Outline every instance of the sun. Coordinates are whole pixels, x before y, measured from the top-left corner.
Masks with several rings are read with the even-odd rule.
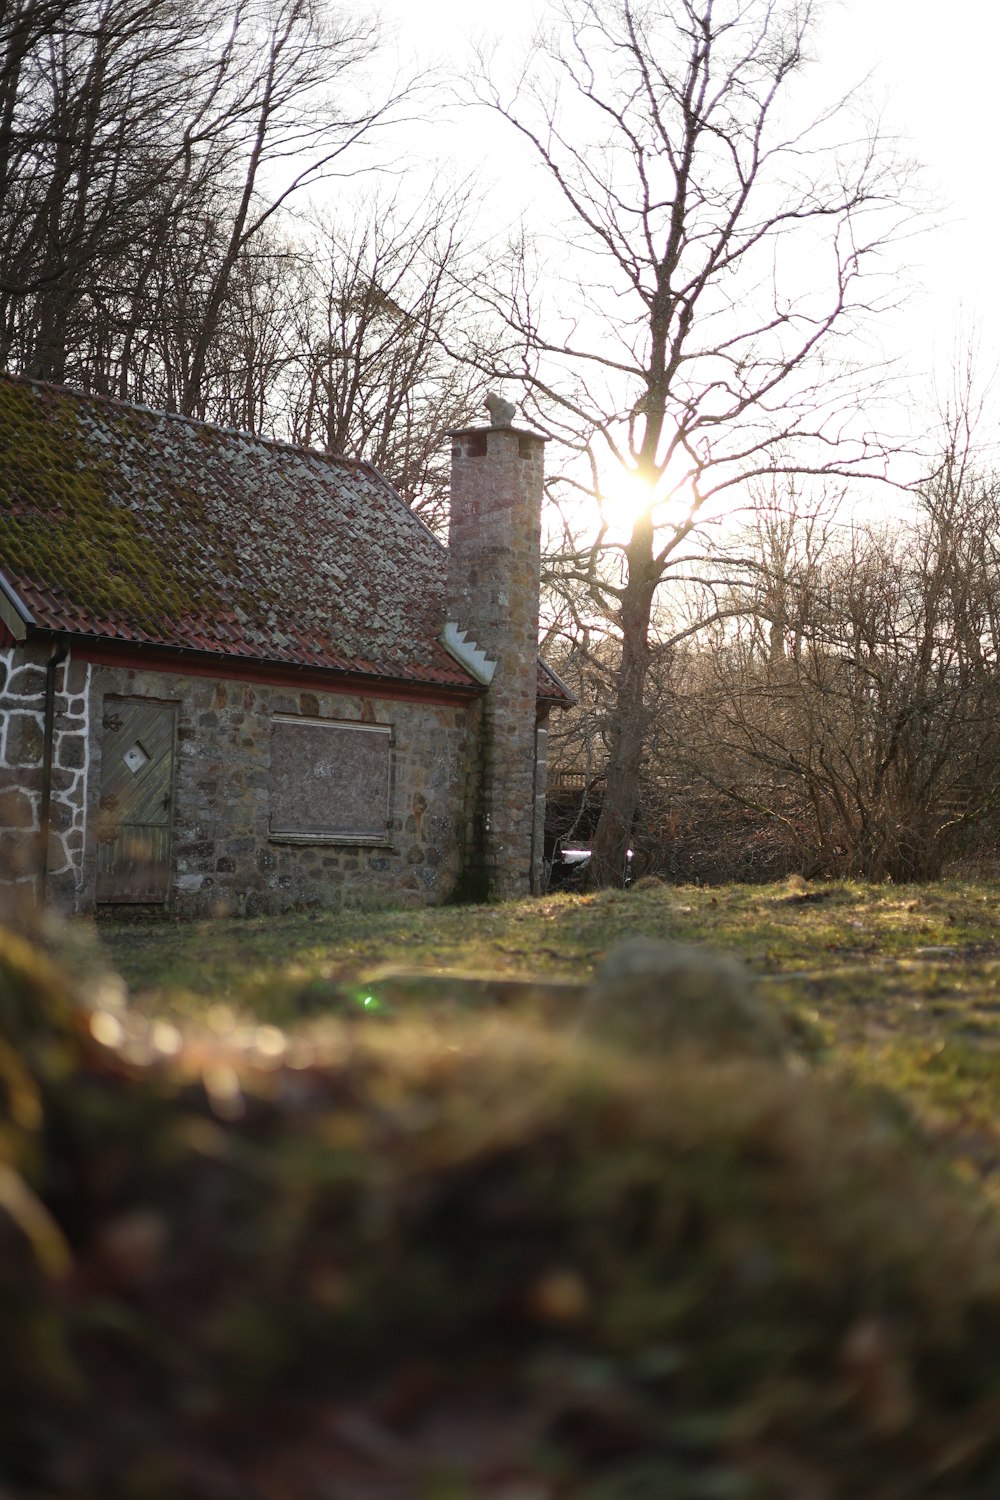
[[[673,532],[686,532],[693,523],[700,529],[705,525],[717,534],[736,534],[746,520],[747,494],[736,488],[714,493],[699,493],[696,475],[691,470],[662,473],[651,485],[633,468],[609,462],[599,470],[596,489],[579,483],[552,506],[549,523],[554,537],[567,525],[577,537],[595,536],[599,530],[602,544],[622,547],[630,543],[637,520],[648,514],[655,532],[665,539]]]
[[[633,470],[618,468],[601,477],[599,494],[595,497],[603,521],[614,531],[625,529],[630,530],[635,521],[644,513],[652,508],[655,502],[655,490]]]
[[[669,488],[664,475],[651,485],[635,471],[622,467],[601,476],[600,492],[595,498],[602,521],[613,535],[630,534],[636,521],[645,514],[650,514],[655,527],[683,526],[697,509],[695,493],[689,481],[683,480]]]

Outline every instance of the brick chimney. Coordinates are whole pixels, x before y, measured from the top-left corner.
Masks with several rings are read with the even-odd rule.
[[[453,431],[448,578],[449,623],[444,639],[469,654],[468,663],[489,686],[484,703],[476,826],[469,872],[482,895],[505,897],[525,895],[536,887],[541,850],[535,848],[536,726],[540,547],[544,437],[506,424]],[[501,422],[511,408],[499,402]]]

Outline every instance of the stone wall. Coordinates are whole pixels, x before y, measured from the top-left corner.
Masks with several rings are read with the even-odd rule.
[[[39,879],[46,670],[52,647],[19,645],[0,650],[0,882],[38,892]],[[55,905],[71,910],[78,908],[85,885],[90,666],[71,658],[56,668],[46,893]]]
[[[499,897],[521,896],[538,887],[532,863],[536,809],[536,720],[540,544],[544,441],[538,434],[500,427],[453,433],[449,560],[449,605],[456,622],[497,665],[485,702],[481,800],[479,823],[486,890]]]
[[[108,698],[147,698],[177,705],[177,751],[174,771],[171,910],[182,915],[238,913],[252,915],[310,903],[325,906],[439,902],[450,897],[462,862],[470,765],[470,710],[464,707],[307,691],[233,680],[101,666],[93,669],[90,712],[99,732]],[[270,837],[269,799],[272,716],[277,713],[362,722],[388,723],[393,725],[391,815],[386,844],[374,847],[322,842],[303,845]],[[100,733],[95,736],[90,793],[92,835],[87,855],[88,883],[82,905],[93,905],[101,764]]]
[[[544,888],[545,815],[548,785],[548,713],[546,709],[537,726],[535,748],[534,825],[533,836],[534,867],[532,871],[532,890],[540,894]]]

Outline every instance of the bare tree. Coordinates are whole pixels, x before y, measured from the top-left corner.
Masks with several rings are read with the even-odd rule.
[[[299,239],[283,238],[270,225],[262,227],[242,250],[231,272],[225,301],[217,319],[214,335],[207,345],[207,359],[202,378],[204,416],[226,427],[286,438],[289,434],[290,409],[289,384],[302,356],[296,337],[301,307],[303,253]],[[184,352],[190,348],[183,311],[178,307],[176,319],[167,318],[165,332],[173,335],[171,353],[164,357],[164,369],[184,369]],[[177,285],[163,288],[164,303],[169,307]],[[193,321],[198,324],[204,307],[196,304]]]
[[[240,171],[221,249],[210,278],[200,328],[191,346],[180,410],[199,415],[204,377],[211,347],[233,276],[245,249],[294,194],[341,171],[344,156],[390,118],[408,90],[395,84],[378,103],[357,99],[353,108],[345,105],[354,72],[371,56],[379,35],[372,20],[326,15],[317,0],[277,0],[269,14],[254,18],[244,38],[256,61],[244,76],[231,116],[240,150]],[[241,20],[238,10],[233,33],[235,38]]]
[[[606,503],[627,475],[643,494],[628,531],[617,533],[609,503],[595,541],[565,547],[561,563],[621,639],[605,797],[590,868],[597,883],[620,882],[636,805],[647,720],[646,685],[653,653],[676,644],[657,591],[704,556],[699,529],[755,478],[779,471],[850,472],[872,457],[865,433],[847,442],[858,379],[838,360],[840,337],[875,309],[888,290],[878,278],[884,251],[900,227],[901,166],[875,132],[852,135],[853,117],[845,100],[796,127],[794,86],[805,66],[815,6],[770,0],[560,0],[554,32],[538,44],[513,98],[484,81],[481,96],[513,125],[547,174],[567,216],[559,257],[574,285],[568,303],[537,299],[522,256],[511,295],[497,283],[492,302],[511,334],[505,360],[491,361],[494,373],[523,382],[531,412],[580,457],[562,478]]]
[[[203,416],[212,402],[207,380],[215,342],[227,329],[235,278],[246,284],[251,246],[302,189],[359,164],[353,151],[398,113],[411,85],[393,83],[373,102],[363,86],[364,70],[379,41],[374,21],[330,12],[313,0],[84,0],[14,0],[0,19],[0,337],[4,361],[44,378],[69,379],[127,396],[165,387],[172,407]]]
[[[295,352],[289,379],[289,427],[295,440],[370,460],[433,527],[445,525],[448,478],[446,433],[480,418],[488,377],[447,353],[458,327],[474,318],[477,310],[465,289],[469,256],[466,192],[462,190],[431,198],[407,214],[377,200],[362,219],[324,227],[314,252],[302,251],[298,286],[298,311],[292,335]]]
[[[288,208],[319,182],[379,164],[372,150],[382,128],[401,121],[421,82],[391,80],[373,100],[365,80],[380,37],[370,17],[327,8],[318,0],[78,0],[16,0],[0,19],[0,350],[6,364],[34,375],[371,459],[435,525],[445,519],[447,474],[441,470],[442,435],[478,415],[487,377],[448,356],[443,337],[470,309],[463,190],[434,194],[408,215],[369,193],[362,213],[351,216],[341,200],[339,225],[318,233]]]

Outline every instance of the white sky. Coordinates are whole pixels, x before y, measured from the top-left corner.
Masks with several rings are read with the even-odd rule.
[[[884,107],[886,123],[911,143],[913,154],[923,167],[926,184],[937,204],[936,223],[913,249],[921,264],[923,290],[909,305],[898,332],[901,348],[910,347],[914,371],[937,371],[939,380],[947,381],[957,341],[978,343],[984,378],[992,372],[1000,352],[1000,288],[997,271],[1000,219],[994,165],[997,149],[997,58],[1000,47],[1000,13],[991,0],[937,0],[847,0],[842,20],[827,27],[830,65],[847,77],[852,66],[861,74],[871,72],[870,92]]]
[[[900,360],[913,391],[931,401],[932,387],[946,388],[957,345],[975,341],[981,378],[988,381],[1000,361],[1000,211],[994,158],[998,149],[1000,6],[986,0],[833,0],[818,39],[817,90],[823,96],[838,93],[870,74],[866,93],[882,111],[885,126],[904,140],[908,151],[923,165],[923,181],[936,206],[926,231],[905,252],[923,289],[915,290],[903,313],[886,322],[882,336],[889,352]],[[499,33],[514,47],[527,40],[545,9],[544,0],[499,0],[491,6],[452,0],[383,0],[381,9],[388,26],[395,29],[401,55],[461,65],[468,54],[468,39],[478,33]],[[495,181],[494,199],[503,203],[505,170],[511,176],[498,124],[485,113],[466,111],[457,119],[444,116],[428,128],[422,148],[462,172],[482,160],[485,180]],[[524,188],[524,174],[516,171],[510,204]]]

